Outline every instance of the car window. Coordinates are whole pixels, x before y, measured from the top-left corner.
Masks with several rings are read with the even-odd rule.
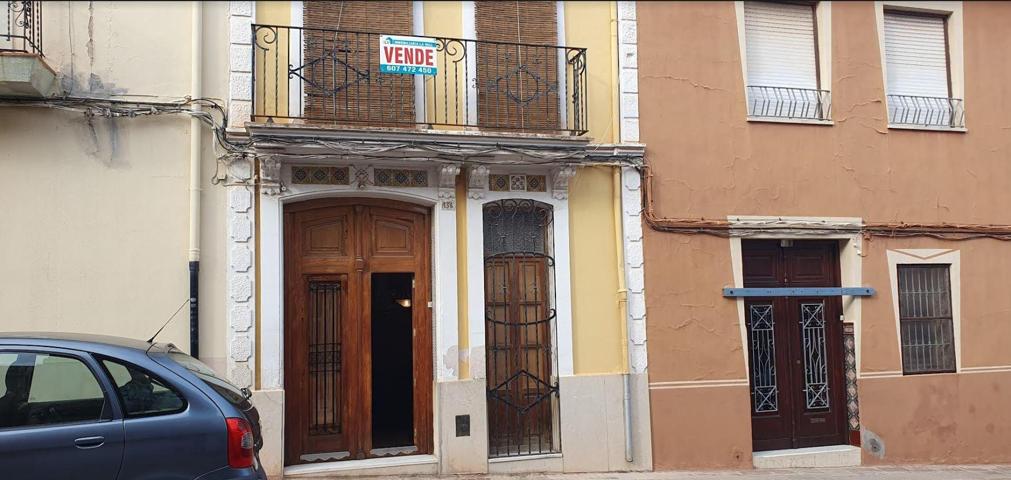
[[[216,374],[212,369],[202,362],[195,358],[180,351],[174,350],[169,352],[169,357],[176,362],[193,373],[205,383],[228,401],[234,405],[241,406],[247,401],[247,397],[242,390]]]
[[[66,356],[27,352],[0,352],[0,424],[0,428],[4,428],[98,421],[109,418],[106,400],[100,385],[92,372],[81,360]]]
[[[179,412],[185,408],[185,400],[163,380],[148,372],[133,365],[109,359],[102,359],[102,363],[111,376],[123,405],[127,417],[159,415]]]

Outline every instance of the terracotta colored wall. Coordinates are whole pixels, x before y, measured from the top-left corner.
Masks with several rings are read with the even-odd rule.
[[[964,33],[966,133],[896,130],[888,127],[874,6],[872,2],[832,2],[832,126],[747,122],[735,4],[708,2],[638,3],[638,51],[641,137],[656,176],[654,188],[658,216],[724,218],[729,215],[775,215],[860,217],[869,222],[1011,223],[1005,209],[1010,204],[1011,108],[1011,39],[1004,28],[1011,20],[1011,4],[965,2]],[[734,284],[729,240],[707,236],[660,233],[646,229],[645,238],[648,334],[655,463],[657,469],[750,466],[751,440],[747,386],[704,387],[698,382],[746,379],[736,304],[720,296],[720,288]],[[884,439],[886,449],[883,461],[866,455],[866,462],[1001,462],[1011,460],[1011,418],[998,407],[1011,403],[1007,373],[963,373],[860,380],[862,425]],[[885,239],[876,237],[864,242],[863,284],[876,287],[879,295],[862,304],[862,372],[901,371],[886,251],[901,248],[945,248],[961,250],[962,367],[1011,365],[1011,350],[1004,345],[1011,336],[1011,300],[1002,289],[1011,279],[1011,243],[988,239],[958,242],[921,238]],[[672,382],[694,382],[695,388],[671,388]]]
[[[1011,123],[1011,38],[1004,29],[1011,20],[1011,4],[966,2],[965,7],[965,64],[967,133],[888,130],[874,12],[872,2],[834,2],[832,6],[833,33],[832,108],[835,126],[821,126],[747,122],[734,7],[732,3],[644,3],[639,4],[640,131],[657,176],[656,199],[663,216],[723,217],[730,214],[862,216],[868,221],[928,221],[1008,223],[1005,207],[1011,200],[1011,175],[1007,174],[1011,137],[1005,130]]]

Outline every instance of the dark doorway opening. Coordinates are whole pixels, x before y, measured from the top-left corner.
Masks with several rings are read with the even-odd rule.
[[[414,273],[373,273],[371,286],[372,360],[372,448],[377,449],[414,446],[413,351],[413,317],[414,299],[412,294]]]

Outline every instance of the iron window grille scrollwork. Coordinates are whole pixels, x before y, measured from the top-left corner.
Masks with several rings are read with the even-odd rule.
[[[432,37],[436,44],[437,75],[410,75],[379,72],[380,33],[255,24],[252,28],[252,121],[261,122],[403,127],[473,127],[494,130],[581,135],[588,129],[587,97],[586,48]]]
[[[28,53],[44,56],[42,44],[42,1],[7,0],[5,31],[0,31],[0,52],[5,51]]]
[[[772,304],[755,304],[749,306],[749,327],[751,335],[752,399],[754,413],[765,413],[778,411],[778,391],[776,371],[775,336],[774,308]]]
[[[552,212],[550,205],[530,200],[502,200],[484,205],[484,214],[486,371],[488,382],[487,397],[490,457],[520,456],[558,452],[560,448],[557,432],[558,412],[558,387],[554,362],[554,322],[556,315],[553,290],[554,258],[550,255]]]

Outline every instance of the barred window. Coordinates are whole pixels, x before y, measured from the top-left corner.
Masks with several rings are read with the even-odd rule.
[[[903,374],[913,374],[955,372],[955,360],[949,265],[930,264],[932,265],[897,265],[897,271]]]

